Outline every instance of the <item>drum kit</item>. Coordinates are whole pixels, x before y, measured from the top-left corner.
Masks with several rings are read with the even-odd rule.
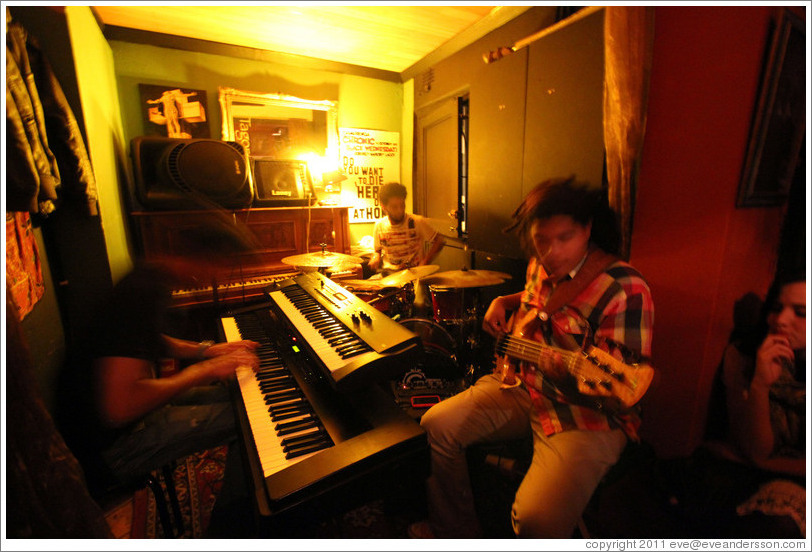
[[[473,357],[479,340],[484,305],[480,304],[480,289],[498,285],[511,278],[509,274],[495,271],[466,269],[438,272],[439,265],[422,265],[368,279],[343,279],[337,282],[359,298],[419,335],[423,343],[425,355],[423,370],[411,371],[404,376],[404,383],[416,373],[446,379],[456,371],[457,378],[472,372],[469,362]],[[342,266],[362,262],[361,258],[328,251],[323,251],[286,257],[282,261],[303,270],[335,271]],[[431,298],[431,316],[417,312],[416,295],[421,296],[426,286]],[[432,387],[424,381],[422,385]]]

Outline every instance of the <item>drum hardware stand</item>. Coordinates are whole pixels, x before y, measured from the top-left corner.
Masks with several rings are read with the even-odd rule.
[[[319,266],[317,269],[320,273],[326,276],[327,274],[327,269],[330,267],[324,266]],[[322,255],[326,254],[326,250],[327,244],[323,242],[318,245],[321,247],[321,251]],[[309,223],[308,225],[308,240],[309,238]],[[308,212],[309,214],[309,210],[308,208]]]
[[[475,383],[475,379],[474,381],[477,366],[473,363],[469,362],[466,366],[466,371],[463,377],[463,384],[464,388],[468,388]]]
[[[470,333],[466,340],[469,349],[475,350],[479,344],[479,340],[478,336],[474,333]]]

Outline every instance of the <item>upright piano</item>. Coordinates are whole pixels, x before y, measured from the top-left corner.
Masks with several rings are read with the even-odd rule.
[[[420,486],[428,471],[428,449],[423,429],[397,405],[387,386],[379,385],[405,372],[409,363],[418,361],[423,350],[419,337],[320,273],[312,271],[278,283],[266,290],[267,301],[233,310],[221,318],[222,337],[229,341],[249,339],[259,342],[260,370],[238,369],[234,394],[260,522],[260,530],[275,536],[295,529],[295,521],[345,506],[370,491],[380,491],[412,479],[411,487]]]
[[[257,239],[261,248],[247,262],[216,275],[215,282],[202,282],[198,288],[173,290],[173,306],[180,307],[212,303],[246,304],[262,298],[265,290],[269,285],[299,274],[297,269],[282,262],[283,257],[322,250],[322,244],[330,251],[349,254],[351,249],[347,207],[328,206],[286,207],[240,209],[214,213],[203,210],[165,211],[135,211],[130,213],[137,248],[146,259],[166,255],[176,254],[176,235],[187,227],[206,222],[209,217],[226,215],[247,228]],[[329,274],[333,279],[361,277],[360,267],[353,271],[350,267],[338,267]]]

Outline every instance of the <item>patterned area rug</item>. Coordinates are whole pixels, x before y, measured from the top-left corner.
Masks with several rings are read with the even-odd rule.
[[[228,447],[224,446],[191,455],[178,462],[174,474],[174,481],[183,520],[184,532],[179,538],[202,538],[208,525],[215,497],[221,486]],[[134,501],[131,538],[165,538],[158,514],[155,499],[151,491],[147,489],[141,489],[135,494]]]
[[[228,447],[224,446],[188,456],[179,462],[174,472],[175,485],[184,525],[184,532],[179,538],[193,539],[205,537],[216,496],[221,487]],[[315,522],[309,532],[314,538],[406,538],[408,524],[417,519],[410,513],[387,507],[383,500],[375,500],[325,521]],[[165,537],[153,494],[149,489],[140,489],[134,496],[130,539],[160,539]]]
[[[332,539],[375,539],[408,538],[407,530],[410,523],[419,520],[410,513],[412,512],[395,511],[382,499],[377,499],[325,521],[321,522],[314,530],[313,534],[315,538]]]
[[[315,521],[305,534],[317,539],[408,539],[408,525],[425,517],[423,498],[415,502],[415,497],[399,496],[393,500],[374,499],[326,520]],[[174,474],[175,485],[183,520],[184,531],[180,538],[193,539],[205,537],[216,495],[221,489],[228,447],[224,446],[188,456],[178,462]],[[484,520],[483,529],[488,537],[501,538],[512,538],[509,520],[509,510],[515,488],[515,482],[495,473],[495,468],[483,462],[474,463],[471,471],[472,483],[479,490],[477,508]],[[165,538],[153,494],[149,489],[141,489],[134,495],[130,539],[158,539]]]

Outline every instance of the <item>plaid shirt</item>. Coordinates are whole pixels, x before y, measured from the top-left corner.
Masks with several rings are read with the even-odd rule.
[[[628,362],[618,344],[635,354],[650,358],[654,307],[648,285],[640,274],[627,263],[618,260],[610,266],[563,308],[552,314],[546,322],[541,322],[531,338],[545,343],[556,344],[556,335],[571,334],[582,346],[591,345],[606,351],[619,360]],[[640,422],[638,408],[619,414],[607,414],[595,408],[574,404],[532,365],[523,364],[520,378],[529,391],[534,404],[540,415],[543,429],[547,435],[572,429],[603,430],[621,427],[631,440],[638,440],[637,432]],[[521,297],[520,316],[532,309],[541,309],[549,299],[553,291],[553,284],[538,259],[532,258],[528,264],[526,285]],[[583,263],[567,276],[572,278]]]

